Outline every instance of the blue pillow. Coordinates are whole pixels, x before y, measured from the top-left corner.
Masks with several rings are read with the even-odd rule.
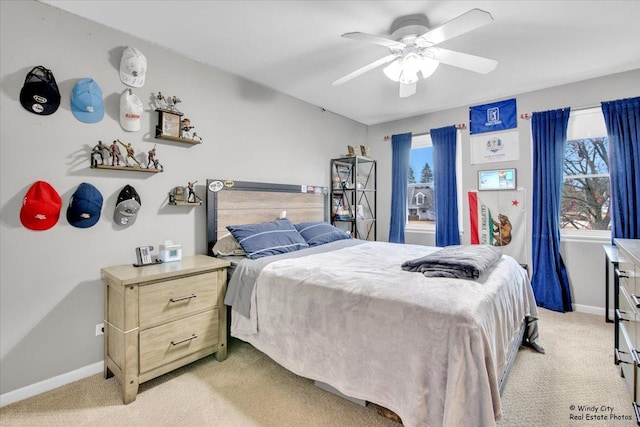
[[[350,239],[351,237],[348,233],[326,222],[306,222],[295,224],[295,227],[300,234],[310,246],[315,246],[324,244],[343,239]]]
[[[256,259],[267,256],[290,252],[309,247],[309,246],[290,221],[285,219],[256,224],[226,226],[228,230],[236,239],[246,254],[251,259]]]

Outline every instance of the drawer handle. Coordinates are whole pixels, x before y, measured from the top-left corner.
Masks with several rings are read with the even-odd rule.
[[[631,364],[631,362],[625,361],[620,357],[620,354],[625,354],[627,353],[616,348],[615,351],[615,364],[617,365],[621,363],[630,364]]]
[[[626,271],[617,269],[615,269],[615,274],[620,278],[629,278]]]
[[[185,300],[189,300],[193,298],[196,298],[197,296],[196,294],[192,294],[187,296],[176,298],[171,298],[170,301],[172,303],[181,301]]]
[[[638,425],[640,425],[640,412],[638,404],[635,402],[633,402],[633,407],[636,418]]]
[[[179,341],[171,341],[171,344],[174,346],[178,345],[185,342],[190,341],[196,338],[197,338],[197,336],[196,334],[192,334],[192,336],[181,340]]]
[[[629,321],[629,319],[626,319],[621,316],[625,313],[623,311],[622,313],[619,309],[615,309],[616,317],[617,317],[619,321]]]
[[[639,300],[637,295],[633,294],[631,294],[631,297],[633,301],[637,308],[640,308],[640,300]]]

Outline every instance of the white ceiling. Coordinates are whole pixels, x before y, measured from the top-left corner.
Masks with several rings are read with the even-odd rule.
[[[517,94],[567,83],[640,68],[640,0],[614,1],[526,1],[522,0],[468,1],[207,1],[118,1],[40,0],[46,3],[141,38],[362,123],[369,125],[465,105],[509,97]],[[498,60],[498,67],[491,74],[482,75],[442,64],[431,77],[418,83],[417,93],[409,98],[399,98],[397,84],[386,78],[380,67],[340,86],[332,86],[333,81],[389,53],[386,47],[342,38],[340,34],[357,31],[389,37],[392,22],[401,16],[422,13],[428,17],[431,29],[446,22],[474,7],[490,12],[495,21],[491,24],[442,43],[441,47]]]

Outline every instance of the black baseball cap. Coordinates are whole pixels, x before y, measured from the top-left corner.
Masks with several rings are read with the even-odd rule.
[[[141,202],[140,197],[135,189],[131,185],[126,185],[119,193],[114,214],[114,220],[116,224],[126,226],[132,225],[135,221],[139,210],[141,206]]]
[[[23,86],[20,93],[20,101],[23,107],[29,112],[40,115],[49,115],[54,113],[59,107],[61,98],[59,90],[52,72],[43,66],[35,66],[27,75]]]

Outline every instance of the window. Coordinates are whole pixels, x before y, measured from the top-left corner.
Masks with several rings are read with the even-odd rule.
[[[407,210],[408,214],[407,223],[407,229],[435,230],[435,224],[434,187],[435,189],[432,139],[429,134],[413,136],[410,157],[410,163],[407,193]],[[458,194],[459,228],[462,233],[462,204],[460,136],[459,130],[457,134],[456,163],[456,169],[458,178]]]
[[[435,227],[435,211],[433,190],[434,186],[433,167],[433,149],[430,135],[413,136],[410,158],[410,164],[407,193],[408,213],[408,221],[406,225]]]
[[[570,116],[564,153],[562,197],[560,219],[560,226],[562,230],[610,230],[610,195],[608,157],[608,141],[604,119],[600,107],[591,109],[572,111]]]

